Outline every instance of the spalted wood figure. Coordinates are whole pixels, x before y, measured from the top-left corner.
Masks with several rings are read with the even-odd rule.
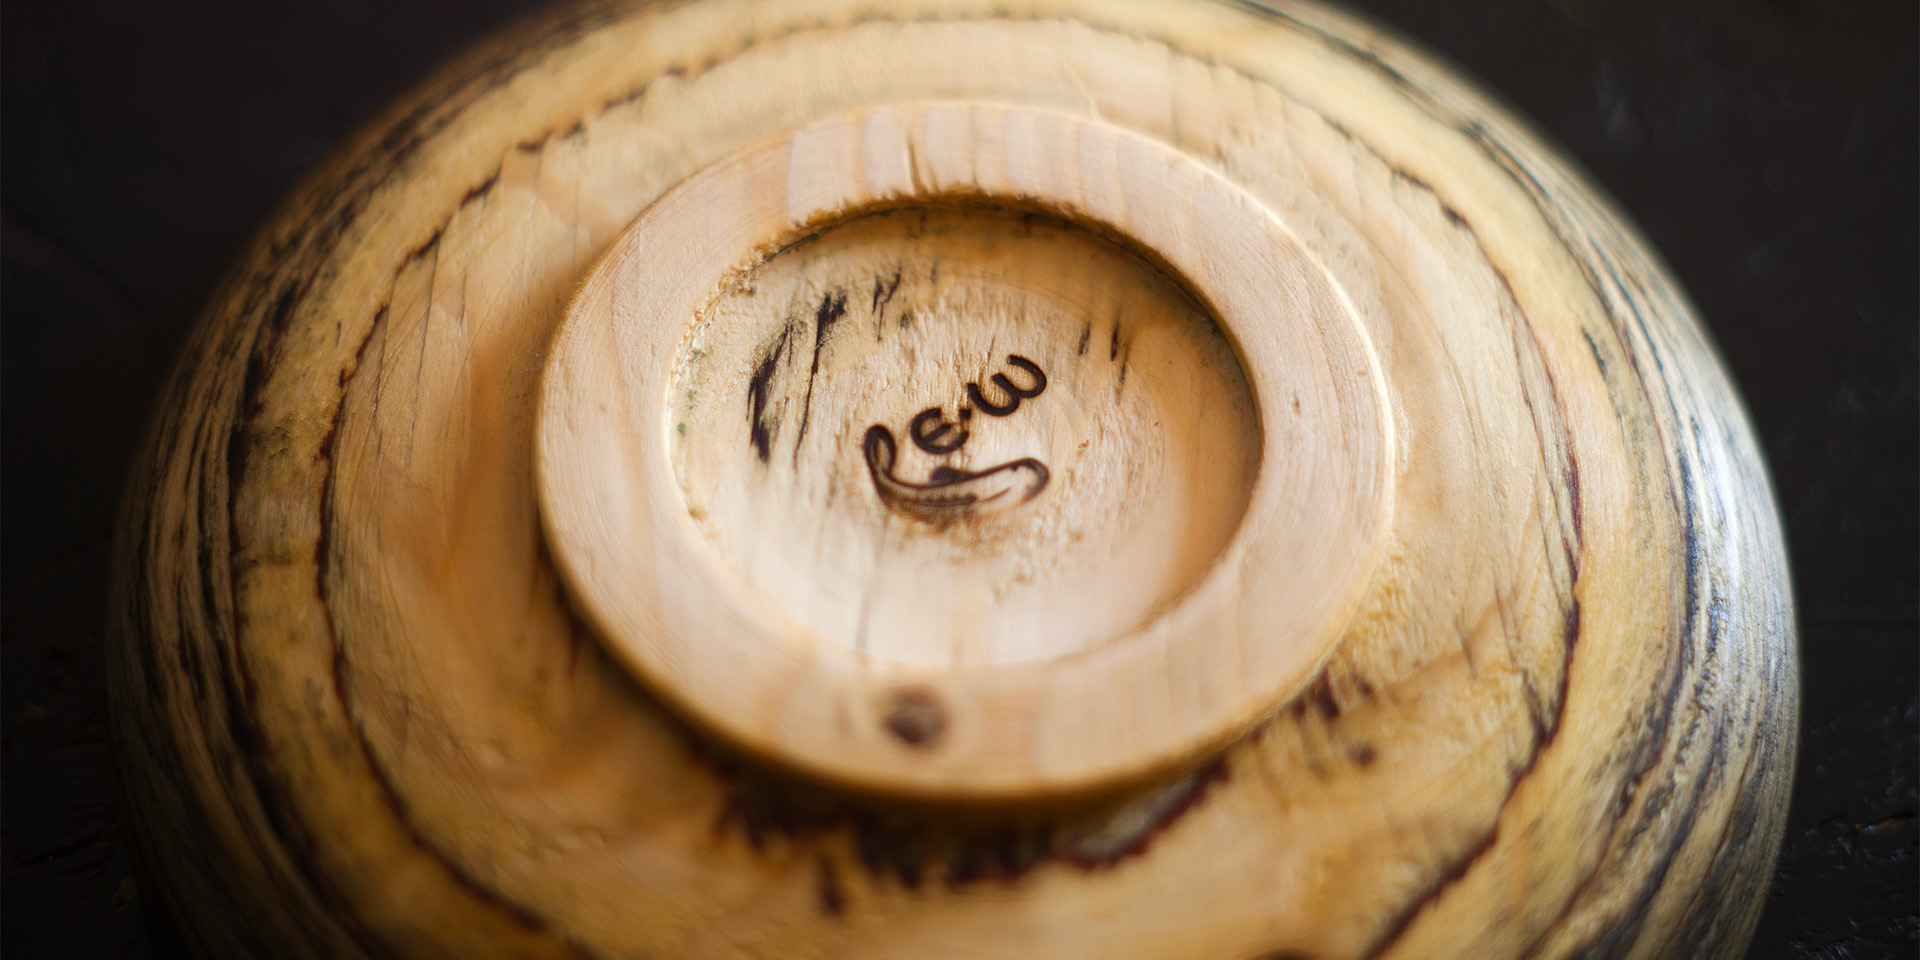
[[[478,50],[378,123],[286,207],[212,306],[167,393],[123,523],[112,651],[113,735],[152,896],[191,947],[215,957],[1689,957],[1737,955],[1751,932],[1782,827],[1797,707],[1791,608],[1776,509],[1744,414],[1686,302],[1629,227],[1536,137],[1455,78],[1371,27],[1316,6],[1109,0],[695,0],[574,9]]]

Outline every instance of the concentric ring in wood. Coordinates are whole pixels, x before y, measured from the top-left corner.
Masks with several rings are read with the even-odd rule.
[[[552,551],[575,598],[607,640],[661,695],[752,751],[857,787],[948,798],[1076,792],[1191,762],[1237,736],[1304,684],[1349,616],[1387,529],[1391,435],[1376,361],[1343,296],[1293,237],[1253,199],[1177,152],[1109,125],[1051,111],[962,102],[913,104],[832,116],[718,162],[653,203],[596,268],[556,335],[543,392],[537,482]],[[1023,204],[1112,232],[1157,255],[1213,312],[1237,346],[1257,405],[1257,477],[1233,538],[1170,610],[1063,654],[1024,662],[898,666],[805,630],[717,562],[688,516],[669,456],[671,390],[691,326],[741,270],[815,229],[869,208],[962,199]],[[842,497],[867,503],[857,520],[831,511],[831,487],[772,477],[795,522],[758,532],[764,542],[792,536],[814,563],[833,563],[835,524],[856,523],[861,552],[883,551],[889,536],[932,536],[956,543],[964,556],[948,570],[922,563],[913,573],[927,582],[965,580],[994,554],[993,540],[1051,519],[1046,506],[1093,495],[1103,478],[1071,478],[1092,444],[1146,447],[1161,435],[1157,423],[1054,429],[1030,412],[1028,435],[1009,440],[1006,461],[1034,475],[1003,496],[1013,522],[994,525],[952,482],[937,489],[959,499],[946,514],[905,517],[895,533],[869,421],[899,450],[922,400],[898,378],[838,376],[817,366],[828,336],[861,336],[868,323],[837,328],[867,284],[823,288],[805,317],[815,328],[792,347],[816,358],[800,394],[770,402],[757,367],[778,360],[779,340],[701,387],[733,398],[732,413],[762,430],[776,429],[781,408],[823,450],[804,465],[842,479]],[[1022,387],[1039,410],[1041,376],[1055,406],[1071,402],[1077,368],[1056,366],[1050,375],[1023,355],[1055,357],[1092,338],[1128,337],[1134,365],[1164,364],[1151,334],[1129,329],[1125,312],[1000,331],[979,315],[935,344],[904,343],[897,351],[934,350],[953,362],[951,374],[1016,356],[1027,368]],[[1064,620],[1150,586],[1114,550],[1091,591],[1033,615]],[[1020,548],[1034,565],[1081,549],[1074,536],[1120,520],[1116,510],[1085,524],[1059,524]],[[956,619],[967,611],[935,609],[899,629],[950,634],[949,651],[984,640]],[[1202,435],[1245,418],[1246,412],[1154,408]],[[734,462],[757,476],[775,470],[748,429],[730,444]],[[1020,397],[988,401],[974,383],[971,411],[1012,413]],[[1182,432],[1192,445],[1151,459],[1201,457],[1220,444]],[[1231,354],[1197,376],[1239,381]],[[878,571],[852,593],[888,590]],[[1172,404],[1199,404],[1213,394],[1196,388]],[[868,390],[861,417],[838,416]],[[1206,505],[1177,503],[1183,516]]]

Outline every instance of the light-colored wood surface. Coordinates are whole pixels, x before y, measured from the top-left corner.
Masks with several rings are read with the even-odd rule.
[[[832,115],[720,161],[654,203],[595,268],[555,337],[542,390],[536,478],[550,548],[577,607],[657,694],[754,753],[857,788],[946,800],[1080,792],[1191,765],[1245,732],[1302,687],[1346,622],[1379,555],[1388,523],[1392,432],[1376,357],[1339,288],[1277,219],[1223,178],[1146,138],[1060,112],[937,101]],[[1007,213],[925,205],[985,197],[1049,210],[1085,227],[1008,238]],[[1149,291],[1189,330],[1174,346],[1130,307]],[[922,413],[940,417],[950,394],[957,436],[908,446]],[[1100,250],[1087,227],[1124,236],[1167,266]],[[833,253],[856,241],[882,265],[838,263]],[[1084,377],[1075,363],[1104,347],[1110,374]],[[886,339],[880,300],[909,314]],[[902,205],[885,224],[862,221],[863,213]],[[859,228],[896,236],[852,241]]]
[[[1024,957],[1729,956],[1750,934],[1782,825],[1795,719],[1792,614],[1777,517],[1745,416],[1682,297],[1618,217],[1530,134],[1454,79],[1366,26],[1319,8],[1181,2],[695,2],[577,9],[481,49],[396,108],[287,206],[213,305],[170,388],[122,524],[112,648],[113,737],[152,895],[198,950],[213,956]],[[998,676],[1072,709],[1020,735],[976,736],[1003,713],[966,699]],[[1035,150],[1022,168],[1009,130],[1052,128],[1111,151]],[[1161,661],[1112,673],[1113,690],[1039,682],[1121,662],[1158,642]],[[872,141],[913,147],[895,180],[853,150]],[[1294,433],[1282,384],[1318,376]],[[1253,239],[1223,257],[1188,244],[1207,230]],[[1187,615],[1230,616],[1233,630],[1177,630]],[[700,194],[734,170],[760,186]],[[836,735],[831,697],[860,709]]]

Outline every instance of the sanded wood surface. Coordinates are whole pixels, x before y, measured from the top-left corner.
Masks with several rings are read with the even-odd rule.
[[[331,955],[1688,956],[1737,952],[1749,934],[1782,822],[1795,712],[1791,617],[1776,517],[1743,414],[1682,300],[1625,227],[1523,129],[1404,49],[1324,10],[1198,4],[743,4],[715,2],[578,11],[483,50],[398,109],[292,203],[214,307],[179,370],[124,522],[113,668],[115,739],[154,892],[209,954]],[[815,781],[633,670],[595,604],[569,594],[540,516],[535,443],[544,365],[574,293],[650,203],[703,169],[825,118],[920,101],[980,101],[1124,131],[1229,184],[1285,228],[1339,296],[1380,374],[1392,522],[1343,625],[1239,738],[1123,787],[988,806],[904,800]],[[882,505],[930,392],[889,411],[894,451],[838,443]],[[1048,376],[1043,392],[1021,364],[959,366],[961,386],[1018,385],[1035,407],[1089,388],[1039,357],[1008,350]],[[1278,455],[1258,359],[1230,310],[1201,298],[1247,362],[1265,457]],[[1175,305],[1208,285],[1174,262],[1190,289],[1125,294]],[[667,378],[659,383],[661,462],[673,452]],[[1037,667],[1085,659],[1071,650],[999,657]],[[1001,230],[1004,216],[968,214],[966,230]],[[1156,587],[1135,600],[1150,618],[1170,588]],[[903,728],[927,731],[926,712],[908,703]],[[760,459],[752,423],[734,455]],[[825,405],[850,424],[869,412]]]
[[[1147,139],[1064,113],[938,100],[830,116],[720,162],[656,201],[594,270],[555,339],[542,389],[536,475],[550,546],[577,605],[656,691],[756,752],[856,787],[945,799],[1078,793],[1186,765],[1241,735],[1299,689],[1351,616],[1389,528],[1393,435],[1377,357],[1341,290],[1286,227],[1225,179]],[[924,215],[938,238],[1005,229],[1006,212],[939,206],[982,197],[1039,208],[1128,238],[1166,263],[1087,263],[1091,238],[1025,234],[1017,260],[1054,304],[1006,304],[995,254],[978,246],[911,259],[916,243],[892,242],[889,269],[850,278],[822,261],[852,225],[816,235],[823,222]],[[779,296],[767,269],[734,274],[771,254],[818,289],[772,301],[760,323],[708,305],[723,282],[730,298]],[[1178,276],[1193,284],[1185,344],[1162,344],[1160,325],[1127,309],[1140,287],[1177,298]],[[881,320],[870,351],[894,364],[848,362],[843,344],[868,341],[856,296]],[[715,563],[694,526],[734,523],[731,563]],[[908,286],[890,344],[883,323],[908,270],[927,272],[924,292]],[[1066,359],[1099,358],[1095,321],[1113,373],[1086,377]],[[836,601],[849,609],[832,625],[792,613]],[[758,344],[730,355],[711,338],[730,335]],[[959,380],[948,434],[934,425]],[[1092,302],[1077,286],[1100,287],[1114,303]],[[682,403],[726,413],[670,415]]]

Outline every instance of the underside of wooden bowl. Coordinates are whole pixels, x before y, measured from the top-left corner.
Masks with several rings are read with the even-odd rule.
[[[699,0],[575,8],[481,48],[395,108],[287,205],[215,301],[170,386],[122,520],[111,652],[113,739],[150,889],[189,945],[211,956],[972,957],[1731,957],[1751,934],[1783,824],[1797,706],[1792,610],[1777,514],[1747,419],[1687,304],[1631,228],[1534,135],[1444,70],[1368,25],[1316,6],[1072,0]]]

